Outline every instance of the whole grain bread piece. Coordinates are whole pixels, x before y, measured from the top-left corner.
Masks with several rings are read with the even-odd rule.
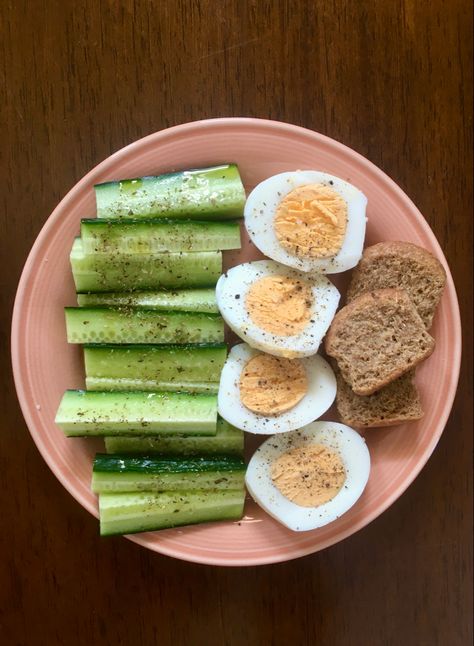
[[[327,354],[335,359],[344,379],[357,395],[369,395],[379,390],[415,366],[429,356],[434,351],[435,341],[426,330],[424,324],[407,292],[400,289],[382,289],[363,294],[341,309],[334,318],[327,335],[325,345]]]
[[[360,262],[353,272],[347,295],[348,303],[363,293],[377,289],[390,288],[400,288],[405,289],[413,301],[428,330],[431,326],[433,317],[437,306],[441,298],[446,281],[446,273],[440,262],[427,250],[411,243],[396,241],[388,241],[376,244],[365,249]]]
[[[413,379],[415,371],[411,370],[378,391],[368,396],[356,395],[342,377],[341,373],[336,368],[337,389],[336,404],[339,415],[343,423],[356,428],[366,428],[392,426],[422,418],[424,414],[421,405],[419,394]]]

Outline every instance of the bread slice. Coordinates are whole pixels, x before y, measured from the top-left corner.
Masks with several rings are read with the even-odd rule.
[[[410,243],[397,241],[390,241],[376,244],[365,249],[361,261],[353,272],[347,295],[347,302],[350,302],[363,293],[377,289],[390,288],[401,288],[405,289],[413,301],[428,330],[431,326],[433,317],[443,291],[446,281],[446,273],[440,262],[428,251],[416,245]]]
[[[415,371],[411,370],[371,395],[361,396],[354,393],[350,387],[344,380],[338,370],[336,370],[337,386],[336,404],[341,421],[349,426],[357,428],[366,428],[392,426],[422,418],[424,414],[421,405],[419,394],[413,379]]]
[[[406,291],[399,289],[382,289],[363,294],[344,307],[336,314],[326,337],[326,351],[328,355],[335,358],[344,379],[358,395],[370,395],[408,371],[430,355],[434,351],[435,341],[426,330],[424,324]]]

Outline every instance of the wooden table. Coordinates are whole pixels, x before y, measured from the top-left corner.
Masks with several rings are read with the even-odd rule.
[[[0,486],[1,495],[0,640],[7,645],[226,645],[463,646],[470,643],[470,485],[471,447],[469,359],[471,346],[469,257],[471,218],[471,21],[469,0],[417,2],[413,0],[306,0],[146,0],[4,1],[1,54],[3,128],[0,289],[3,357]],[[443,246],[456,281],[464,317],[465,359],[458,395],[449,424],[434,455],[415,483],[393,507],[360,533],[322,553],[284,564],[246,569],[213,568],[180,562],[146,551],[123,539],[99,540],[96,521],[75,502],[50,472],[31,440],[18,407],[9,368],[7,340],[12,303],[21,269],[34,239],[54,206],[84,173],[115,150],[148,133],[188,120],[231,115],[266,117],[300,124],[334,137],[363,154],[389,174],[418,204]]]

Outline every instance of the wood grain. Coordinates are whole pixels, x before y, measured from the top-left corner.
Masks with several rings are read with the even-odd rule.
[[[75,2],[4,0],[1,4],[2,179],[0,233],[2,268],[0,275],[1,327],[0,350],[5,362],[1,375],[0,495],[1,499],[0,626],[3,643],[17,646],[94,644],[224,646],[283,644],[308,645],[464,646],[471,643],[471,392],[472,321],[469,301],[472,287],[470,275],[472,178],[472,4],[466,0],[305,1],[301,0],[79,0]],[[86,171],[120,147],[148,133],[188,120],[228,115],[268,117],[306,126],[342,141],[375,162],[409,194],[427,218],[446,252],[461,299],[465,333],[464,365],[455,407],[438,448],[418,479],[395,505],[363,531],[327,551],[285,564],[247,569],[212,568],[179,562],[145,551],[122,539],[99,540],[96,523],[55,480],[31,440],[18,407],[9,368],[8,338],[12,303],[21,268],[37,233],[58,201]]]

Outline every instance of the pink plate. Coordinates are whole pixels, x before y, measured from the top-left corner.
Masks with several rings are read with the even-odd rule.
[[[96,498],[90,491],[91,460],[101,441],[65,438],[53,421],[63,390],[84,386],[81,348],[66,343],[63,306],[76,304],[68,255],[81,218],[95,214],[94,184],[108,180],[161,173],[168,170],[211,165],[229,161],[238,163],[247,190],[274,173],[298,169],[320,169],[346,179],[362,190],[368,197],[368,244],[389,239],[410,241],[428,249],[439,258],[447,270],[448,282],[432,331],[437,343],[436,352],[418,371],[417,377],[426,413],[424,419],[410,425],[367,432],[366,436],[372,459],[372,469],[368,485],[362,497],[349,512],[332,524],[310,532],[294,533],[279,525],[249,500],[246,506],[246,516],[243,521],[211,524],[130,536],[131,540],[152,550],[178,558],[201,563],[235,566],[263,564],[293,559],[328,547],[359,530],[389,507],[407,488],[428,460],[439,439],[447,420],[455,394],[460,365],[461,335],[458,305],[454,285],[442,251],[427,223],[409,198],[381,171],[354,151],[324,136],[296,126],[272,121],[242,118],[228,118],[195,122],[171,128],[145,137],[114,154],[91,171],[68,193],[49,218],[38,237],[27,260],[17,292],[12,325],[12,359],[18,397],[31,434],[45,460],[64,486],[91,514],[98,515]],[[246,244],[237,258],[228,259],[228,264],[248,260],[254,251]]]

